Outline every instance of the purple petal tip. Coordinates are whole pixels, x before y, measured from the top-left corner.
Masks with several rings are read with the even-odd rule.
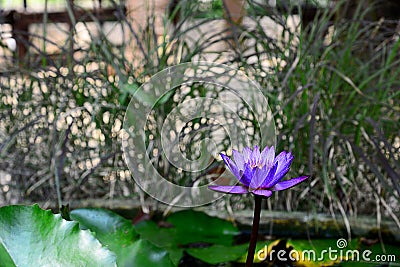
[[[274,191],[280,191],[288,189],[300,183],[309,178],[309,176],[302,176],[294,178],[293,178],[289,180],[282,181],[276,184],[273,188]]]
[[[224,186],[214,185],[212,186],[208,186],[208,188],[214,191],[216,191],[222,193],[239,194],[244,194],[248,193],[247,187],[246,189],[245,187],[238,185],[240,186]]]

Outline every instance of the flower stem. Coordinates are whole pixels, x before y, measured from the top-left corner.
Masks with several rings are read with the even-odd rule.
[[[257,195],[254,195],[255,199],[255,204],[253,220],[252,230],[250,242],[249,244],[247,257],[246,262],[246,267],[251,267],[253,264],[254,257],[256,246],[258,234],[259,225],[261,208],[262,197]]]

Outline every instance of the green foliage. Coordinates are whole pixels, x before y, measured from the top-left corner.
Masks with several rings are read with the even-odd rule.
[[[213,245],[209,247],[203,248],[191,248],[187,250],[188,254],[205,262],[213,265],[221,263],[225,263],[233,261],[236,261],[245,254],[248,248],[248,244],[244,244],[240,245],[231,246],[223,245]]]
[[[71,222],[63,220],[60,215],[54,215],[49,211],[45,211],[36,206],[7,206],[0,208],[0,261],[3,266],[112,266],[116,266],[115,255],[100,244],[90,232],[81,230],[76,222]]]
[[[159,227],[154,221],[144,221],[136,227],[128,220],[110,211],[102,209],[81,209],[73,210],[70,214],[72,221],[66,221],[59,216],[41,209],[37,206],[7,206],[0,209],[0,246],[0,260],[3,266],[41,266],[47,264],[77,266],[115,266],[115,259],[118,266],[157,266],[164,267],[177,266],[185,250],[191,255],[210,263],[218,263],[237,260],[245,251],[248,245],[232,246],[233,238],[239,231],[229,222],[208,216],[203,213],[189,210],[175,213],[168,217],[165,227]]]
[[[191,255],[206,262],[213,263],[218,263],[237,260],[246,250],[247,245],[233,246],[233,237],[239,233],[237,228],[227,221],[211,217],[201,212],[196,212],[191,210],[187,210],[175,213],[168,217],[163,226],[159,226],[153,221],[144,221],[135,226],[129,221],[116,214],[106,210],[100,209],[79,209],[71,211],[71,218],[79,222],[81,228],[93,231],[101,243],[116,253],[118,266],[177,266],[183,255],[183,251],[187,251]]]
[[[118,247],[118,253],[124,254],[123,248],[127,249],[132,243],[138,239],[138,235],[135,230],[131,222],[116,214],[110,211],[102,209],[78,209],[72,211],[70,216],[74,221],[78,221],[81,229],[90,229],[91,231],[96,233],[96,238],[99,240],[113,251],[117,251]]]
[[[173,266],[166,250],[159,248],[150,243],[146,240],[140,239],[134,227],[130,221],[110,211],[99,209],[79,209],[71,211],[71,218],[76,221],[78,221],[81,228],[84,229],[89,229],[94,232],[101,243],[112,251],[114,251],[117,257],[117,262],[118,266]]]
[[[241,232],[230,222],[191,210],[179,211],[168,216],[165,221],[146,220],[134,225],[130,221],[108,210],[88,208],[73,210],[70,214],[72,221],[66,221],[59,215],[41,209],[36,206],[8,206],[0,208],[0,258],[1,266],[45,266],[49,265],[88,266],[153,266],[166,267],[179,266],[185,253],[203,262],[205,266],[225,264],[231,262],[242,263],[246,257],[248,243],[236,244],[234,237]],[[309,267],[324,265],[328,266],[339,263],[343,266],[376,266],[371,263],[363,263],[362,252],[368,250],[367,257],[375,260],[377,255],[386,255],[388,261],[398,260],[400,256],[398,246],[378,243],[368,244],[361,238],[353,240],[338,248],[337,239],[315,239],[311,240],[291,239],[279,239],[258,242],[255,257],[256,264],[271,261],[277,262],[277,251],[284,250],[292,255],[293,259],[299,258],[295,265]],[[302,253],[310,250],[314,253]],[[331,248],[332,254],[328,253]]]
[[[120,265],[123,266],[151,266],[170,267],[175,266],[170,259],[170,257],[165,249],[157,247],[145,239],[141,239],[134,243],[132,249],[131,254],[128,255],[130,258],[126,265]]]
[[[199,256],[204,255],[204,253],[198,252],[196,249],[192,250],[191,247],[208,247],[217,244],[219,248],[223,247],[227,250],[232,245],[234,236],[238,233],[238,229],[229,222],[217,218],[213,218],[203,213],[190,210],[187,210],[175,213],[168,217],[165,223],[167,225],[163,227],[158,226],[154,221],[145,221],[136,225],[136,231],[140,234],[142,238],[146,239],[158,246],[163,247],[169,251],[173,262],[177,264],[182,256],[183,251]],[[211,254],[207,259],[216,260],[221,259],[221,255]],[[225,255],[225,259],[230,256],[230,260],[235,260],[237,255],[233,253],[228,255]]]
[[[197,5],[182,4],[178,23],[172,31],[165,31],[158,42],[154,42],[155,32],[150,32],[143,42],[144,48],[140,53],[140,67],[123,57],[129,47],[112,41],[105,26],[93,16],[94,23],[85,23],[74,17],[77,25],[89,33],[89,42],[82,45],[64,31],[72,45],[55,44],[61,55],[47,55],[37,47],[31,47],[28,56],[20,62],[10,61],[10,53],[4,55],[0,80],[0,196],[0,203],[54,200],[58,193],[58,201],[92,198],[137,196],[137,188],[133,186],[121,153],[121,123],[131,95],[149,77],[158,71],[178,63],[210,59],[240,68],[261,85],[273,111],[278,133],[278,150],[291,150],[296,156],[290,175],[308,174],[313,176],[309,186],[300,187],[270,199],[269,208],[276,210],[311,210],[315,212],[329,213],[342,220],[354,215],[389,216],[400,226],[399,193],[399,106],[400,66],[398,33],[392,29],[390,21],[373,21],[366,19],[370,8],[357,8],[350,19],[340,16],[347,1],[338,1],[334,7],[321,9],[318,16],[306,26],[298,22],[298,16],[289,13],[298,6],[272,8],[264,4],[269,1],[249,1],[244,25],[237,28],[236,35],[225,30],[209,27],[217,24],[222,16],[221,1],[212,1],[218,13],[199,12]],[[251,201],[233,196],[222,200],[234,210],[251,207]],[[174,106],[168,94],[159,103],[158,110],[164,119]],[[113,26],[112,30],[122,29],[123,33],[134,34],[122,16]],[[143,101],[154,101],[141,92],[135,95]],[[216,44],[223,44],[223,52],[213,50]],[[161,131],[154,130],[152,134],[157,141]],[[170,171],[165,164],[160,163],[160,169]],[[122,12],[121,6],[115,3],[114,8]],[[200,87],[192,93],[203,93]],[[70,52],[70,47],[79,49]],[[32,34],[32,40],[39,37]]]
[[[387,36],[399,36],[394,30],[388,30],[391,22],[385,22],[381,25],[377,22],[367,20],[365,16],[373,7],[358,9],[350,19],[340,17],[345,6],[345,1],[338,1],[334,8],[321,11],[319,16],[307,26],[299,24],[290,26],[292,17],[274,13],[269,16],[282,30],[276,38],[272,38],[260,30],[262,26],[257,17],[251,20],[257,25],[253,29],[244,28],[243,33],[245,40],[256,40],[255,54],[251,52],[254,48],[245,46],[239,53],[243,60],[243,68],[255,75],[255,79],[261,84],[273,110],[277,125],[279,149],[292,150],[295,156],[292,175],[303,173],[314,176],[311,187],[303,191],[285,192],[292,201],[288,201],[284,195],[272,201],[272,209],[297,209],[301,208],[329,213],[339,213],[346,220],[346,216],[361,214],[376,214],[377,209],[385,210],[385,214],[392,217],[400,228],[399,209],[388,202],[399,203],[398,168],[398,155],[399,126],[400,112],[398,105],[399,99],[398,89],[400,85],[400,60],[398,53],[399,40]],[[261,64],[262,58],[270,64]]]

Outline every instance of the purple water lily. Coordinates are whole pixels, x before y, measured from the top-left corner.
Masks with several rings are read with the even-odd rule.
[[[270,197],[274,191],[281,191],[293,187],[308,178],[308,176],[302,176],[282,181],[281,180],[287,173],[294,158],[291,152],[282,151],[279,155],[275,157],[275,150],[273,146],[269,147],[265,147],[261,154],[258,146],[255,146],[253,150],[247,147],[240,153],[233,149],[233,155],[234,161],[224,154],[220,154],[225,163],[242,185],[229,186],[215,185],[208,187],[211,189],[219,192],[237,194],[245,194],[249,192],[262,197]]]

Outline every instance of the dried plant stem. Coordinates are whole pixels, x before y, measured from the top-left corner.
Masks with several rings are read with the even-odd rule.
[[[251,267],[253,264],[254,257],[256,246],[258,234],[259,225],[260,219],[261,205],[262,201],[262,197],[260,196],[255,195],[255,204],[253,220],[252,231],[248,251],[246,262],[246,267]]]

